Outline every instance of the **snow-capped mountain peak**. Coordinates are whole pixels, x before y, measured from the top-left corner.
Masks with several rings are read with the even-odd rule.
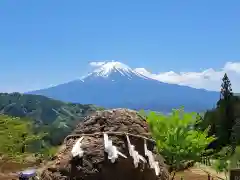
[[[118,72],[122,74],[123,75],[125,75],[133,72],[133,70],[128,66],[120,62],[116,62],[112,61],[113,62],[108,62],[99,67],[98,69],[94,70],[93,74],[94,73],[99,75],[97,76],[101,76],[105,77],[109,76],[112,72]]]
[[[99,77],[106,77],[104,78],[111,76],[113,73],[117,74],[116,73],[122,76],[128,77],[128,79],[130,79],[134,76],[139,76],[137,77],[146,78],[144,79],[148,78],[144,76],[131,68],[125,64],[122,63],[117,61],[110,61],[112,62],[107,62],[96,69],[86,77],[92,76]]]

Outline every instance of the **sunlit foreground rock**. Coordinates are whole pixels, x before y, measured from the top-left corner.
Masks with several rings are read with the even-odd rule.
[[[41,173],[41,179],[48,180],[58,179],[95,180],[169,180],[169,175],[166,166],[162,157],[155,154],[154,143],[150,138],[148,130],[147,124],[135,111],[124,109],[115,109],[96,112],[93,116],[86,117],[84,121],[79,124],[74,132],[66,138],[64,144],[52,163]],[[153,156],[151,157],[152,152],[153,152]]]

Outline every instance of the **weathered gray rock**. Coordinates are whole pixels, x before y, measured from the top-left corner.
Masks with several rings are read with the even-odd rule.
[[[147,138],[150,138],[146,121],[139,116],[135,111],[124,109],[114,109],[112,110],[106,110],[97,112],[91,116],[85,118],[85,120],[79,124],[75,130],[66,140],[60,151],[56,156],[51,166],[47,167],[42,173],[41,178],[45,180],[61,179],[94,180],[165,180],[169,179],[169,174],[163,159],[160,155],[155,155],[161,167],[161,174],[157,177],[153,169],[150,169],[149,164],[141,163],[138,168],[134,167],[132,158],[129,155],[127,141],[124,132],[136,135],[141,135]],[[128,158],[126,159],[119,157],[114,164],[108,160],[106,153],[104,151],[104,144],[103,135],[99,132],[107,132],[105,131],[116,132],[123,132],[122,135],[109,135],[109,137],[113,142],[113,144],[117,147],[119,151],[126,155]],[[91,135],[85,136],[82,142],[82,148],[84,152],[83,158],[77,158],[73,159],[71,156],[71,150],[77,138],[79,138],[81,134],[93,134]],[[144,157],[144,140],[145,139],[133,136],[129,136],[131,143],[135,146],[137,151]],[[154,143],[148,140],[148,149],[154,152]],[[95,133],[100,133],[98,134],[92,135]]]

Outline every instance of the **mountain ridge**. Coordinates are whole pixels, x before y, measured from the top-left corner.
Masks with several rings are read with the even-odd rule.
[[[195,111],[203,111],[209,108],[213,108],[219,96],[219,93],[202,89],[196,89],[191,87],[165,83],[143,75],[134,70],[128,66],[120,62],[108,62],[97,68],[97,69],[80,79],[52,87],[30,92],[27,94],[38,94],[64,101],[85,104],[94,104],[108,108],[118,108],[124,107],[138,110],[139,109],[143,109],[161,111],[169,111],[173,108],[176,108],[180,106],[185,106],[186,110]]]
[[[32,122],[37,131],[46,130],[49,134],[45,139],[53,145],[60,143],[67,134],[72,131],[76,124],[80,121],[86,116],[99,109],[99,108],[95,106],[90,104],[86,105],[73,103],[67,103],[57,100],[51,99],[47,97],[39,95],[24,94],[16,93],[0,93],[0,115],[6,115],[15,117],[19,117],[23,119],[28,119]]]

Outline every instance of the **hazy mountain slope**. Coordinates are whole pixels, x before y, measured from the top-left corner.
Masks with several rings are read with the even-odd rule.
[[[208,108],[212,108],[219,97],[219,93],[208,91],[201,89],[195,89],[190,87],[164,83],[144,76],[131,69],[130,67],[118,62],[110,62],[105,64],[82,79],[73,81],[46,89],[30,92],[30,94],[38,94],[65,101],[86,104],[95,104],[109,108],[124,107],[135,109],[149,109],[159,111],[169,111],[174,108],[184,105],[187,111],[202,111]]]

